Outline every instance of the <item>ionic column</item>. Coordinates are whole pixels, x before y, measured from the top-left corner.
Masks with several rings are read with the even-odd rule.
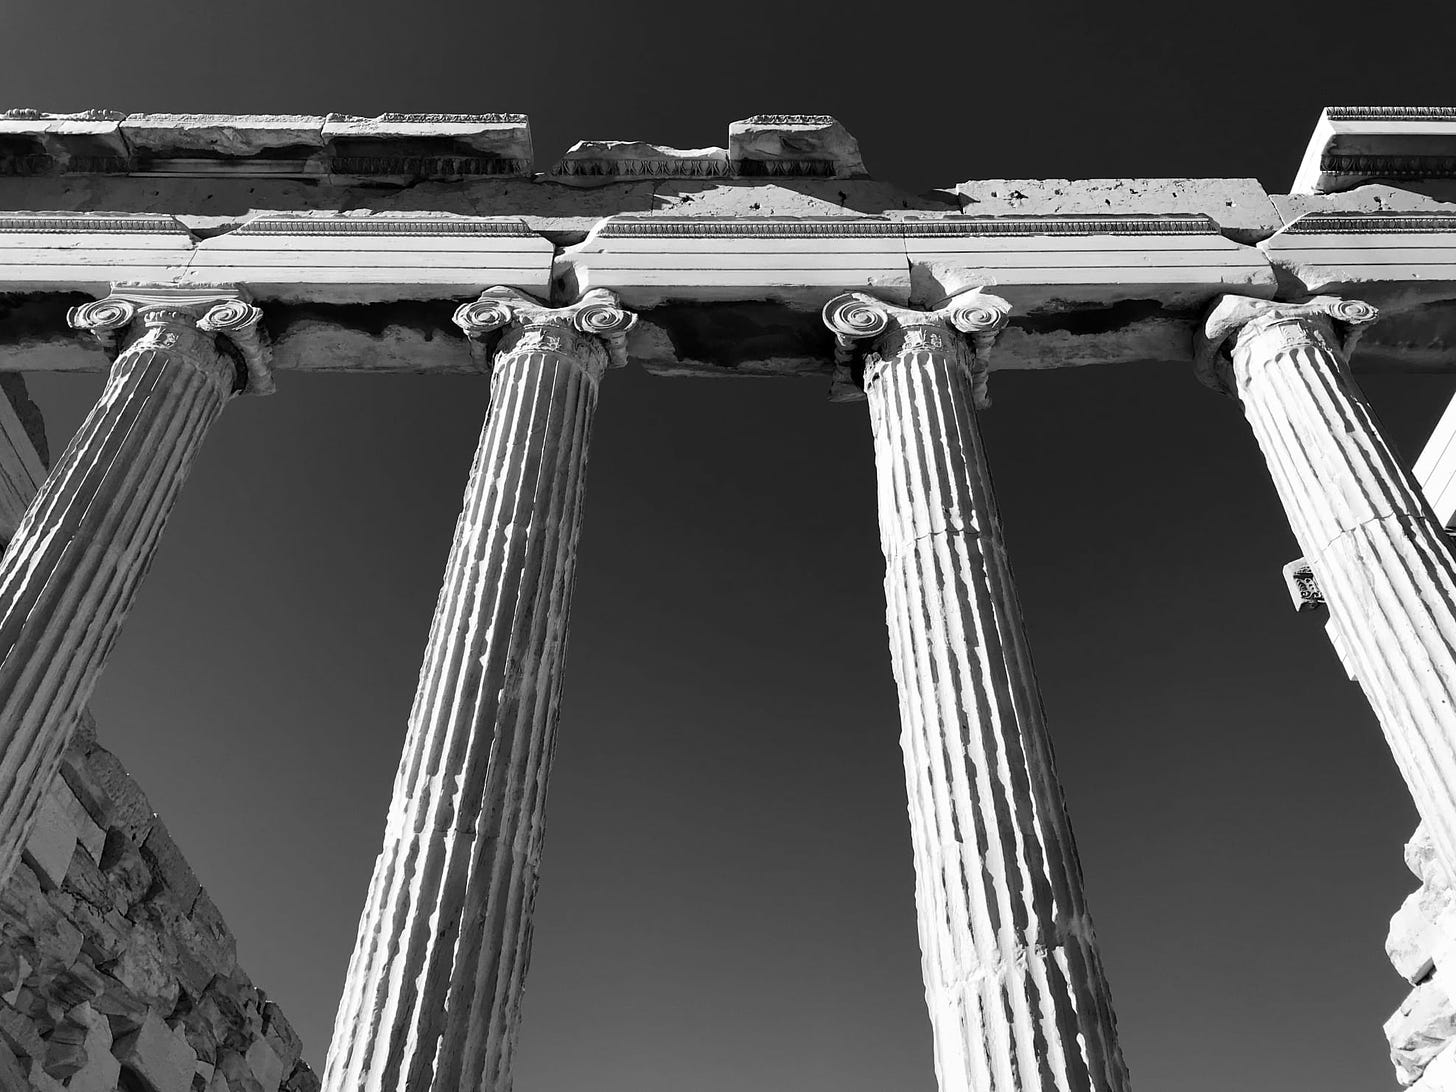
[[[163,528],[207,432],[233,394],[245,389],[261,394],[272,389],[258,326],[261,312],[230,290],[116,288],[108,298],[72,309],[70,324],[93,333],[113,350],[119,347],[103,394],[57,461],[27,510],[0,563],[0,883],[10,875],[26,840],[39,803],[52,779],[155,552]]]
[[[1377,317],[1376,309],[1360,301],[1321,296],[1299,305],[1225,295],[1211,308],[1200,335],[1198,365],[1205,382],[1238,395],[1294,532],[1328,608],[1331,634],[1375,711],[1396,761],[1444,863],[1456,875],[1456,573],[1445,534],[1414,478],[1388,444],[1350,374],[1346,357],[1360,331]],[[1232,338],[1231,360],[1219,355]]]
[[[636,318],[618,309],[610,292],[590,292],[575,306],[552,310],[510,289],[494,289],[456,312],[456,320],[492,367],[491,398],[445,573],[391,802],[382,852],[377,859],[329,1051],[323,1086],[331,1092],[504,1092],[511,1087],[511,1068],[531,939],[531,913],[538,876],[547,781],[553,751],[589,439],[601,374],[610,364],[623,362],[623,340]]]
[[[1008,316],[1005,300],[972,291],[935,313],[905,310],[853,292],[827,305],[824,321],[839,337],[842,359],[859,347],[874,439],[891,655],[898,691],[916,878],[916,898],[924,977],[941,1092],[1119,1092],[1129,1086],[1055,767],[974,411],[984,400],[984,355]]]

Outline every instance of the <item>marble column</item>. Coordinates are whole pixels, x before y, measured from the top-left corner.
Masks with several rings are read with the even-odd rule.
[[[262,394],[272,389],[258,323],[262,313],[233,290],[118,287],[105,299],[73,308],[68,318],[74,327],[92,332],[117,354],[101,397],[58,459],[25,514],[0,563],[0,884],[9,876],[27,839],[39,803],[53,777],[156,550],[161,533],[208,430],[230,398],[243,389]]]
[[[327,1061],[323,1087],[331,1092],[508,1091],[531,940],[531,913],[538,877],[547,782],[554,747],[588,448],[600,377],[608,366],[622,363],[625,333],[635,321],[608,292],[591,291],[575,306],[551,309],[509,289],[493,289],[455,315],[492,373],[490,406],[477,449],[433,622],[387,820],[383,849],[376,862]]]
[[[1400,770],[1445,865],[1456,876],[1456,572],[1446,535],[1415,479],[1387,441],[1349,372],[1347,356],[1361,330],[1377,317],[1376,309],[1360,301],[1320,296],[1298,305],[1225,295],[1211,309],[1200,332],[1197,361],[1203,381],[1240,399],[1293,531],[1329,611],[1329,634],[1372,705]]]
[[[933,1031],[937,1078],[940,1092],[1119,1092],[1129,1087],[1073,840],[1053,760],[976,418],[976,408],[985,403],[985,355],[1008,315],[1005,300],[973,291],[930,313],[895,307],[855,292],[828,303],[823,318],[839,339],[841,362],[862,375],[874,440],[891,656],[899,699],[925,988]]]

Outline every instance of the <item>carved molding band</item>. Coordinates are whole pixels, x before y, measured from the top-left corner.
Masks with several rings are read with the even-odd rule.
[[[489,371],[492,353],[519,347],[529,347],[551,351],[564,351],[587,362],[597,347],[605,350],[607,368],[626,365],[626,335],[637,323],[637,315],[620,308],[616,294],[602,288],[589,291],[575,304],[555,309],[513,288],[499,286],[485,290],[477,300],[460,305],[452,318],[469,339],[473,355]]]
[[[845,293],[829,301],[821,312],[824,323],[836,337],[835,387],[842,392],[848,386],[861,389],[873,380],[878,369],[907,352],[921,350],[947,353],[965,370],[972,385],[972,395],[977,409],[990,405],[986,390],[987,356],[996,336],[1007,324],[1010,308],[1008,301],[975,288],[954,297],[949,303],[932,312],[894,306],[862,292]],[[861,364],[860,382],[854,382],[854,364]]]
[[[1325,599],[1313,570],[1307,559],[1300,557],[1286,564],[1282,570],[1286,584],[1296,611],[1305,612],[1314,610],[1325,604]]]
[[[129,332],[139,337],[152,336],[164,347],[181,347],[186,339],[194,338],[233,360],[238,369],[236,392],[263,396],[275,390],[266,337],[261,325],[262,310],[250,303],[240,289],[229,287],[191,289],[178,287],[115,284],[107,297],[71,308],[67,322],[75,329],[89,331],[113,357]]]

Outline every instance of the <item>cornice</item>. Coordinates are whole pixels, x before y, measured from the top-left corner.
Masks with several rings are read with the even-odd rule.
[[[1456,119],[1456,107],[1446,106],[1333,106],[1325,108],[1324,115],[1332,120],[1361,121],[1448,119]]]

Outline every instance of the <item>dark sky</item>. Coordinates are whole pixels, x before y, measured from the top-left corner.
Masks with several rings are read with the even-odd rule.
[[[662,380],[630,368],[606,378],[594,442],[570,654],[517,1082],[519,1092],[929,1092],[934,1082],[920,981],[896,707],[884,629],[870,437],[863,405],[827,405],[823,382]],[[1241,414],[1176,363],[994,376],[983,427],[1128,1060],[1142,1092],[1394,1088],[1380,1027],[1405,992],[1381,951],[1388,918],[1414,883],[1400,857],[1416,817],[1368,708],[1311,618],[1292,612],[1278,570],[1298,553]],[[777,3],[493,6],[459,3],[64,4],[9,0],[0,9],[0,104],[200,112],[528,111],[542,168],[577,138],[647,139],[684,146],[724,143],[728,121],[761,111],[831,111],[859,138],[872,173],[916,190],[973,177],[1256,176],[1273,191],[1287,187],[1319,108],[1326,103],[1448,103],[1452,17],[1420,4],[1344,13],[1335,5],[801,6]],[[321,1064],[384,816],[433,602],[488,391],[483,378],[286,375],[273,398],[235,403],[213,431],[94,702],[103,738],[140,780],[238,935],[243,963],[288,1014]],[[1412,458],[1455,387],[1456,377],[1381,377],[1365,387],[1402,449]],[[100,390],[94,376],[33,380],[57,451]]]

